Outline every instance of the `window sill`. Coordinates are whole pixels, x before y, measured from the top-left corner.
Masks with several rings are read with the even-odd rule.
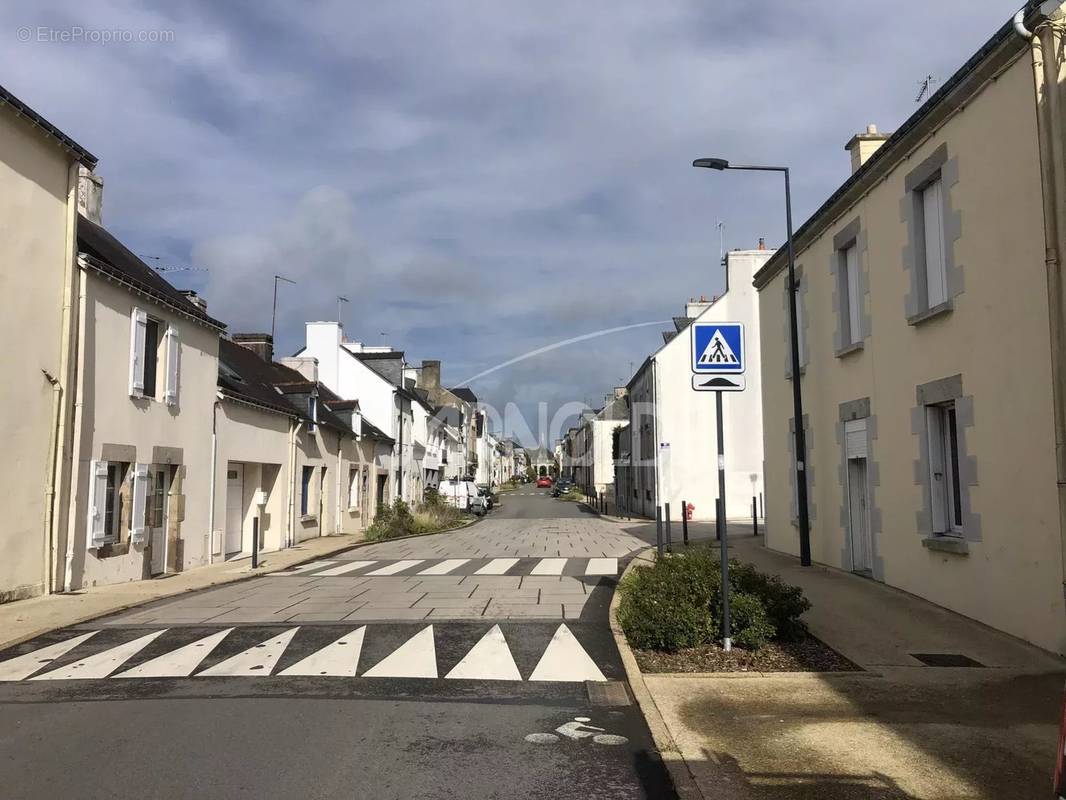
[[[99,559],[127,555],[130,548],[129,542],[123,542],[121,543],[108,543],[96,548],[96,557]]]
[[[860,341],[853,343],[835,351],[835,357],[841,358],[856,352],[862,351],[864,348],[864,341],[860,340]]]
[[[317,515],[304,514],[300,518],[300,523],[312,523],[317,522]]]
[[[919,312],[907,318],[907,324],[913,326],[918,325],[930,319],[951,313],[953,310],[953,301],[949,299],[943,303],[937,305],[933,307]]]
[[[936,551],[964,555],[968,555],[969,551],[968,542],[964,539],[960,537],[943,535],[936,535],[923,538],[922,543],[925,548]]]

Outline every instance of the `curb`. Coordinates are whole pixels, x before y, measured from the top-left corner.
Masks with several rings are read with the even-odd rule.
[[[669,773],[678,797],[682,800],[708,800],[692,774],[657,707],[618,622],[617,612],[621,596],[615,588],[609,610],[609,621],[611,632],[623,663],[632,694],[646,721],[657,749]],[[648,556],[656,550],[652,547],[641,551],[634,556],[620,577],[619,582],[633,569],[642,562],[650,562]]]

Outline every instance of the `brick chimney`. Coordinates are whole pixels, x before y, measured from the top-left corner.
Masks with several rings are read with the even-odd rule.
[[[79,166],[77,202],[79,212],[88,219],[97,224],[102,224],[102,207],[103,179],[84,166]]]
[[[420,378],[420,387],[427,391],[431,396],[435,396],[440,387],[441,360],[423,360]]]
[[[865,133],[859,133],[852,137],[845,146],[845,150],[849,151],[851,155],[852,175],[859,170],[866,162],[882,145],[892,134],[886,133],[879,133],[876,125],[869,123]]]
[[[271,335],[267,333],[239,333],[232,336],[234,342],[252,351],[267,363],[272,363],[273,359],[273,340]]]

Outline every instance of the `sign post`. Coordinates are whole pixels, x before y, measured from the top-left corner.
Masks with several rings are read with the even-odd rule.
[[[728,541],[726,519],[725,456],[722,393],[728,391],[743,391],[746,385],[744,374],[746,366],[742,323],[728,322],[694,322],[692,326],[692,388],[697,391],[711,391],[715,392],[717,451],[718,497],[716,512],[716,530],[720,545],[723,650],[731,651],[731,633],[729,599]]]

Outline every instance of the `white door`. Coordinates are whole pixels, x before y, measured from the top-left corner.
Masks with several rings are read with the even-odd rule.
[[[153,576],[165,573],[167,561],[167,522],[169,498],[169,467],[152,465],[148,470],[148,531],[151,553],[151,572]]]
[[[230,463],[227,468],[226,522],[224,554],[240,553],[243,547],[244,491],[244,464]]]
[[[867,458],[848,459],[849,509],[853,570],[857,572],[872,572],[872,542],[870,537],[868,511]]]

